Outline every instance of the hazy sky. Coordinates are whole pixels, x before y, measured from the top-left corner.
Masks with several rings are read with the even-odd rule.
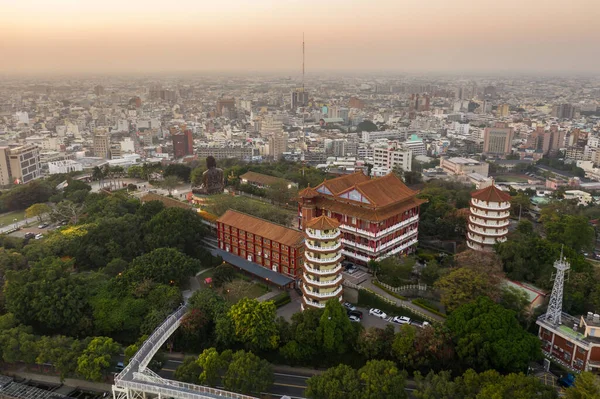
[[[337,70],[341,71],[454,72],[504,72],[517,71],[564,72],[600,72],[600,0],[272,0],[0,0],[0,73],[141,72],[210,71],[284,71],[292,74],[301,72],[301,33],[305,31],[307,71]]]

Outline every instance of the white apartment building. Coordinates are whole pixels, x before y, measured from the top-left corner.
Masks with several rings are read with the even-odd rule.
[[[406,139],[407,135],[407,128],[401,128],[400,129],[384,131],[374,132],[361,132],[361,140],[366,143],[374,141],[378,139],[388,139],[401,140]]]
[[[82,171],[84,166],[80,163],[72,160],[62,160],[60,161],[48,162],[48,166],[49,174],[64,174],[77,171]]]
[[[398,142],[391,142],[384,146],[373,146],[373,161],[374,167],[393,169],[395,166],[399,167],[404,171],[411,171],[412,163],[413,151],[400,145]]]
[[[427,155],[427,150],[425,145],[422,139],[417,136],[418,135],[413,134],[409,140],[403,143],[403,146],[408,149],[412,150],[412,155],[417,156],[423,155],[423,156]]]
[[[446,172],[451,175],[466,175],[470,174],[475,173],[487,178],[489,170],[489,164],[485,162],[481,162],[473,159],[459,157],[447,158],[440,158],[440,167]]]

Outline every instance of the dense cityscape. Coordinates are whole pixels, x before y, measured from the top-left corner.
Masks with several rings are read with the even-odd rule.
[[[0,399],[509,399],[600,399],[600,84],[597,68],[598,3],[576,0],[566,7],[555,0],[487,3],[462,0],[343,2],[290,1],[156,2],[87,2],[22,0],[1,5],[0,72]]]

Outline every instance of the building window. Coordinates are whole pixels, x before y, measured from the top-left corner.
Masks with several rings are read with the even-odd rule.
[[[580,347],[578,347],[577,350],[580,354],[584,354],[586,353],[585,349],[584,349]]]
[[[572,342],[568,341],[566,341],[566,346],[570,348],[572,348],[574,345]]]
[[[357,219],[354,217],[352,217],[352,225],[356,225]]]

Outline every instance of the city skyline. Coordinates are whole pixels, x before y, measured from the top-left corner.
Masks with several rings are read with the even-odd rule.
[[[424,4],[419,1],[351,3],[334,0],[329,2],[256,0],[252,3],[234,0],[200,4],[186,0],[173,3],[153,1],[120,3],[115,0],[82,3],[70,0],[47,2],[37,0],[5,1],[0,19],[0,32],[5,39],[0,45],[3,61],[0,66],[1,74],[126,73],[270,71],[301,74],[303,31],[306,38],[306,66],[309,73],[324,71],[354,72],[515,73],[594,73],[600,54],[591,50],[600,36],[600,28],[593,19],[600,11],[600,3],[592,0],[574,0],[566,10],[563,2],[534,0],[526,2],[511,0],[496,2],[462,0],[453,2],[435,0]]]

